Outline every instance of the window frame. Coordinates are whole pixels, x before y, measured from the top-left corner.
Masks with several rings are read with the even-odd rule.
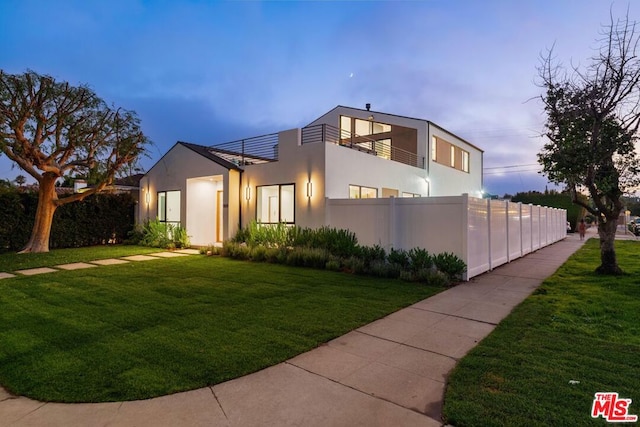
[[[169,193],[177,193],[178,197],[179,217],[181,216],[181,206],[182,199],[181,190],[165,190],[161,191],[157,191],[156,194],[157,205],[156,203],[157,214],[156,216],[159,222],[169,224],[176,226],[181,226],[181,218],[177,221],[173,220],[167,220],[168,194]],[[161,199],[164,199],[162,213],[160,207],[161,203]],[[162,198],[160,195],[164,195]]]
[[[272,184],[256,186],[256,194],[255,213],[256,223],[264,225],[276,225],[281,223],[287,225],[295,225],[296,217],[296,183],[285,183],[283,184]],[[278,187],[278,222],[269,222],[261,221],[258,215],[259,213],[258,206],[262,204],[260,200],[261,194],[261,190],[266,187]],[[292,186],[292,208],[293,216],[292,221],[282,221],[282,205],[283,201],[282,194],[282,187],[287,187]]]
[[[364,198],[364,199],[379,198],[379,193],[378,189],[379,188],[360,185],[353,184],[349,184],[349,198],[352,199],[363,199],[362,193],[362,189],[373,190],[375,191],[375,197],[368,197]],[[351,197],[351,190],[357,188],[358,192],[358,197]]]

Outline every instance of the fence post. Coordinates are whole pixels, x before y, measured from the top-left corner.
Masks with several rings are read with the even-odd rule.
[[[491,224],[492,220],[491,209],[491,199],[487,198],[487,216],[488,240],[487,238],[488,244],[488,252],[487,250],[488,257],[489,269],[491,270],[493,269],[492,248],[491,249],[492,243],[492,229]]]
[[[463,260],[468,267],[463,275],[463,280],[466,281],[468,280],[468,271],[470,267],[469,262],[468,242],[469,232],[469,194],[465,192],[462,196],[462,222],[461,226],[463,231],[462,240],[462,252]]]
[[[325,197],[325,225],[327,226],[331,226],[331,215],[332,199]]]
[[[396,215],[397,217],[396,208],[396,202],[395,197],[391,196],[389,199],[389,241],[392,248],[399,249],[396,241]]]

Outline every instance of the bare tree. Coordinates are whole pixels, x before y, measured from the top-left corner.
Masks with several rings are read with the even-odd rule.
[[[552,182],[565,184],[572,195],[573,202],[583,207],[597,218],[601,253],[601,264],[596,271],[605,274],[618,274],[622,272],[617,262],[614,243],[619,215],[624,208],[622,195],[638,186],[639,163],[635,148],[640,120],[640,59],[637,55],[640,39],[636,22],[628,20],[628,11],[625,19],[616,19],[611,15],[610,24],[603,26],[600,48],[586,67],[573,66],[568,69],[557,63],[552,56],[553,48],[542,58],[539,72],[545,92],[541,97],[547,117],[546,124],[547,142],[538,156],[544,172]],[[589,194],[588,202],[580,198],[581,191]]]
[[[56,82],[52,77],[29,71],[23,74],[8,74],[0,69],[0,149],[4,154],[38,182],[39,192],[38,204],[35,221],[30,239],[22,252],[48,252],[52,221],[56,208],[64,204],[81,200],[106,188],[119,170],[134,162],[144,150],[148,140],[141,131],[135,112],[108,107],[88,86],[73,86],[66,82]],[[95,186],[84,192],[61,197],[55,191],[55,181],[71,174],[91,176],[95,179]]]

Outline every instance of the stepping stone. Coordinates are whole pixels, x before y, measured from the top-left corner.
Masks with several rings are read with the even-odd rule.
[[[15,275],[10,273],[0,272],[0,279],[5,279],[15,277]]]
[[[132,256],[122,257],[123,260],[132,261],[138,261],[157,260],[158,258],[153,256],[143,255],[136,255]]]
[[[183,249],[181,250],[177,250],[174,252],[178,253],[190,255],[196,255],[200,254],[200,251],[196,249]]]
[[[76,270],[96,267],[96,265],[91,264],[82,262],[78,262],[76,263],[72,263],[54,266],[56,268],[64,270]]]
[[[159,252],[161,253],[157,253],[149,254],[155,257],[167,258],[184,256],[188,256],[187,254],[174,252]]]
[[[92,264],[103,265],[114,265],[127,263],[130,262],[125,260],[112,258],[110,259],[105,259],[90,261]]]
[[[42,274],[51,273],[58,271],[58,270],[51,268],[46,267],[43,267],[39,268],[35,268],[16,271],[16,273],[29,276],[34,275]]]

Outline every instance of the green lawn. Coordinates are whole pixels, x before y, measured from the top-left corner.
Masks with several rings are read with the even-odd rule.
[[[70,263],[91,261],[101,259],[116,258],[133,255],[157,252],[161,252],[161,249],[141,246],[127,245],[108,245],[83,248],[56,249],[46,253],[30,253],[26,254],[10,253],[4,253],[0,254],[0,272],[9,272],[24,269],[43,267],[50,267],[56,265]]]
[[[640,243],[631,241],[615,242],[620,264],[628,274],[621,277],[603,277],[592,272],[599,264],[599,248],[597,239],[591,239],[530,297],[521,305],[459,363],[450,377],[445,397],[444,415],[447,421],[456,426],[562,426],[607,425],[602,418],[592,419],[590,413],[595,392],[618,392],[621,398],[632,398],[629,414],[640,415]]]
[[[394,311],[443,290],[413,283],[277,265],[236,261],[224,258],[195,255],[77,271],[65,271],[44,275],[0,280],[0,383],[13,393],[47,401],[90,402],[141,399],[215,384],[278,363]]]

